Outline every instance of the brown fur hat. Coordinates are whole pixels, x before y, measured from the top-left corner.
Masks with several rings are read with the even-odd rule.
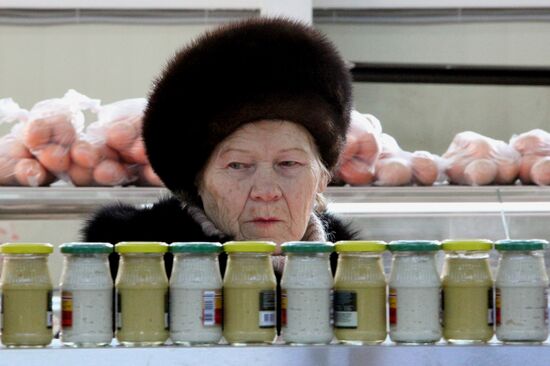
[[[167,66],[153,88],[144,117],[143,137],[150,162],[154,170],[170,190],[187,200],[197,200],[196,177],[205,165],[216,145],[243,124],[260,120],[287,120],[304,126],[314,138],[325,166],[331,171],[337,163],[349,123],[352,99],[350,73],[336,49],[327,38],[309,26],[282,18],[255,18],[230,24],[206,33],[177,53]]]

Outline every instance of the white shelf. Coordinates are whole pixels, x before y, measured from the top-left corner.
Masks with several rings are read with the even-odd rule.
[[[430,187],[329,187],[326,192],[332,211],[339,213],[356,215],[423,214],[459,214],[478,213],[499,214],[503,212],[511,214],[529,214],[550,213],[550,187],[524,186],[495,186],[471,187],[442,185]],[[83,217],[106,204],[120,202],[140,206],[152,204],[162,196],[166,196],[170,193],[164,188],[124,187],[103,188],[58,186],[37,188],[19,187],[0,187],[0,219],[58,219],[62,217]]]
[[[200,1],[192,0],[61,0],[55,1],[33,0],[0,0],[0,8],[16,8],[21,9],[25,8],[40,9],[210,9],[260,9],[265,0],[204,0]],[[438,0],[313,0],[313,8],[336,9],[395,9],[442,8],[541,8],[550,7],[550,1],[546,0],[449,0],[442,1]]]
[[[409,9],[428,8],[432,9],[445,8],[537,8],[550,7],[550,1],[546,0],[447,0],[443,1],[439,0],[313,0],[314,8],[329,8],[352,9]]]
[[[261,5],[261,0],[204,0],[200,1],[192,0],[61,0],[55,1],[33,0],[0,0],[0,8],[15,8],[22,9],[26,8],[39,9],[191,9],[208,9],[212,10],[217,9],[260,9]]]
[[[41,366],[48,365],[70,365],[89,366],[104,365],[131,366],[160,365],[166,366],[177,365],[221,365],[234,366],[250,365],[259,366],[302,365],[306,366],[341,365],[408,365],[412,366],[437,365],[453,366],[464,365],[488,365],[513,366],[522,364],[532,366],[546,366],[550,364],[550,345],[494,345],[460,346],[437,345],[427,346],[399,346],[395,345],[359,346],[332,345],[326,346],[285,346],[281,345],[245,347],[217,346],[207,347],[179,347],[167,346],[155,348],[129,348],[116,347],[84,349],[73,349],[60,347],[59,341],[55,341],[52,347],[40,349],[0,349],[0,364],[5,365]]]
[[[510,186],[457,186],[444,184],[432,186],[380,187],[369,186],[365,187],[329,187],[326,194],[333,202],[362,202],[367,203],[378,202],[382,203],[387,202],[550,202],[550,186],[545,187],[516,185]]]
[[[120,202],[140,206],[151,204],[159,199],[163,194],[168,196],[168,191],[161,188],[149,188],[127,187],[98,188],[59,186],[34,188],[22,187],[0,187],[0,219],[51,219],[83,217],[106,204]]]

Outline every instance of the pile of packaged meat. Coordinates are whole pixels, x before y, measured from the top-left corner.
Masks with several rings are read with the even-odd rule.
[[[518,180],[523,184],[550,185],[550,133],[537,129],[514,136],[507,142],[493,139],[474,132],[469,131],[457,133],[446,151],[441,157],[423,150],[411,152],[402,150],[394,138],[382,132],[381,124],[375,116],[352,111],[351,127],[348,132],[346,145],[340,161],[337,179],[341,182],[356,186],[369,185],[387,186],[450,184],[478,186],[494,184],[501,185],[516,184]]]
[[[147,102],[144,98],[129,99],[102,106],[99,101],[87,97],[73,90],[69,90],[62,98],[45,100],[36,104],[29,110],[22,109],[10,98],[0,100],[0,123],[12,123],[11,132],[0,138],[0,185],[37,187],[48,185],[60,179],[76,186],[116,186],[133,184],[137,185],[158,186],[163,185],[149,165],[141,135],[142,116]],[[96,117],[95,121],[86,126],[84,111],[89,111]]]
[[[12,124],[10,133],[0,138],[0,186],[46,186],[60,180],[76,186],[119,186],[124,185],[163,186],[149,164],[141,134],[142,118],[147,102],[144,98],[127,99],[106,105],[70,89],[62,98],[50,99],[36,103],[30,110],[25,110],[10,98],[0,99],[0,123]],[[352,111],[350,127],[334,182],[360,186],[368,185],[389,186],[448,184],[468,185],[517,184],[519,180],[523,184],[550,185],[550,133],[537,129],[514,136],[507,142],[493,139],[470,131],[457,133],[442,157],[424,150],[411,152],[402,149],[393,137],[383,132],[380,121],[373,115]],[[86,123],[84,111],[93,116],[91,123]]]

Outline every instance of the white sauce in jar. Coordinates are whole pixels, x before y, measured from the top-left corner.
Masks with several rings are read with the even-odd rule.
[[[170,336],[174,343],[187,345],[196,344],[215,344],[219,342],[222,336],[221,322],[222,310],[222,300],[221,296],[222,282],[217,259],[217,254],[181,254],[175,253],[172,275],[170,281]]]
[[[282,309],[283,315],[282,332],[285,342],[299,344],[323,344],[330,343],[333,337],[332,302],[332,296],[333,280],[329,262],[329,253],[292,253],[287,256],[285,267],[281,282],[281,288],[283,292]]]
[[[64,344],[75,346],[97,346],[110,344],[113,337],[112,321],[113,301],[113,284],[109,269],[107,254],[88,254],[84,255],[66,255],[60,285],[62,292],[62,328],[61,339]]]
[[[434,253],[420,253],[406,252],[404,253],[394,253],[394,259],[389,284],[390,332],[390,338],[396,342],[424,343],[435,342],[441,338],[440,315],[440,279],[437,271]]]
[[[496,283],[497,326],[496,331],[497,338],[502,341],[518,342],[525,341],[544,341],[548,336],[548,322],[547,295],[548,279],[545,268],[542,252],[513,252],[503,252],[500,260]]]

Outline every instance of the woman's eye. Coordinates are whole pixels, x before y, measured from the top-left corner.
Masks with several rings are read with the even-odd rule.
[[[299,163],[295,161],[283,161],[279,163],[280,166],[285,167],[294,167],[298,165],[299,165]]]
[[[235,170],[238,170],[246,168],[249,165],[247,164],[246,164],[238,162],[232,162],[228,164],[228,167]]]

